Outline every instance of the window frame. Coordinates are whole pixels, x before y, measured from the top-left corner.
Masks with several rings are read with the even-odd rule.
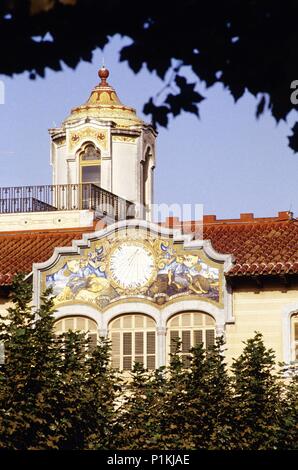
[[[151,317],[145,314],[136,312],[127,313],[117,316],[110,321],[108,327],[108,336],[112,344],[111,349],[111,359],[112,367],[124,372],[131,371],[136,362],[142,363],[144,368],[150,370],[155,370],[157,366],[157,326],[155,320]],[[129,334],[131,335],[131,353],[124,353],[125,347],[124,336]],[[148,335],[150,335],[154,332],[154,352],[148,352]],[[142,351],[137,352],[136,335],[142,333]],[[119,342],[116,350],[120,351],[115,354],[113,351],[113,335],[119,335]],[[136,317],[143,317],[143,326],[136,325]],[[123,322],[132,316],[131,325],[133,326],[125,326]],[[113,324],[119,321],[119,327],[114,327]],[[148,364],[148,359],[151,358],[153,362]],[[143,362],[135,359],[142,357]],[[130,358],[130,367],[128,367],[129,360]],[[125,359],[127,359],[126,365],[125,367]]]
[[[100,149],[92,142],[86,142],[83,146],[79,152],[79,165],[80,183],[83,184],[95,184],[99,186],[100,186],[101,182],[102,175],[101,168],[101,161],[102,163],[101,153]],[[87,168],[85,167],[98,167],[99,169],[100,179],[99,177],[99,182],[84,182],[83,179],[83,168]],[[86,152],[86,150],[89,146],[93,147],[96,153],[98,153],[99,157],[99,158],[92,159],[88,160],[84,160],[84,156]]]
[[[84,333],[90,341],[88,349],[88,352],[92,352],[96,347],[99,339],[98,324],[95,320],[86,316],[82,315],[69,315],[59,318],[57,318],[54,323],[54,330],[57,335],[61,335],[70,331],[81,333]],[[81,328],[77,328],[77,320],[84,320],[85,324],[89,325],[94,324],[92,329]],[[74,325],[74,329],[65,327],[65,321],[72,320]],[[61,330],[57,331],[56,327],[59,323],[63,324]]]
[[[212,331],[213,339],[212,337],[211,345],[215,344],[216,334],[216,320],[208,313],[201,311],[184,311],[182,312],[178,312],[170,317],[167,321],[167,328],[166,351],[167,358],[166,363],[169,364],[170,360],[170,354],[174,352],[174,348],[172,345],[172,333],[179,333],[175,336],[182,342],[179,354],[185,364],[188,363],[188,358],[190,355],[190,349],[201,341],[196,342],[195,337],[197,332],[201,333],[201,337],[204,348],[208,349],[209,345],[207,341],[207,333]],[[183,325],[183,319],[186,315],[190,315],[191,323]],[[190,348],[184,348],[186,340],[183,341],[183,335],[185,339],[186,337],[185,333],[189,333],[188,337],[188,341],[190,345]],[[201,324],[194,321],[194,318],[199,316],[200,315],[202,320]],[[178,325],[171,326],[171,323],[176,319],[178,319]]]

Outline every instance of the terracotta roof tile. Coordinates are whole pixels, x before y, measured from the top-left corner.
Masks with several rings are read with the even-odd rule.
[[[215,250],[221,253],[233,254],[234,258],[234,264],[226,276],[245,276],[268,275],[298,274],[298,221],[286,219],[283,212],[281,217],[271,218],[254,219],[250,217],[249,220],[240,219],[220,220],[213,219],[216,216],[206,216],[204,226],[204,239],[210,239]],[[33,263],[45,261],[50,258],[55,247],[62,246],[70,246],[73,239],[81,239],[83,232],[92,232],[86,228],[60,231],[40,231],[30,232],[0,233],[0,285],[9,285],[17,272],[31,273]],[[171,226],[177,228],[181,226],[177,218]],[[187,222],[187,226],[190,230],[193,222]]]
[[[231,276],[281,274],[298,274],[298,223],[294,220],[289,220],[281,221],[274,218],[271,223],[270,221],[258,222],[257,218],[253,222],[222,224],[204,224],[204,239],[210,239],[215,250],[221,253],[230,253],[234,255],[235,259],[234,265],[226,275]]]
[[[7,285],[11,284],[13,278],[16,273],[22,272],[26,274],[32,272],[32,263],[45,261],[52,256],[54,248],[60,246],[70,246],[73,239],[81,239],[84,232],[89,232],[86,228],[84,230],[80,229],[79,230],[55,232],[48,231],[40,232],[30,232],[32,233],[22,232],[8,233],[0,234],[0,285]]]
[[[203,220],[203,235],[204,239],[210,239],[215,250],[221,253],[232,254],[234,257],[234,264],[227,274],[227,276],[244,276],[271,275],[298,274],[298,222],[293,218],[293,214],[286,212],[279,212],[277,217],[265,218],[254,218],[253,214],[240,214],[240,219],[233,219],[219,220],[213,215],[204,215]],[[181,224],[178,219],[174,217],[169,217],[163,225],[167,227],[180,228]],[[183,222],[183,227],[186,232],[190,231],[194,222]]]

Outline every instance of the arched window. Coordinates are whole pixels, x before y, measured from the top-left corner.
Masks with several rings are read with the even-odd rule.
[[[292,344],[291,350],[292,354],[291,354],[293,362],[294,361],[298,361],[298,315],[296,312],[291,318],[291,346]]]
[[[167,336],[168,340],[168,353],[172,353],[176,350],[177,340],[181,341],[181,354],[185,365],[188,365],[189,361],[188,357],[191,348],[196,346],[198,343],[202,343],[206,349],[214,345],[215,341],[215,320],[210,315],[199,312],[183,312],[172,317],[168,322],[168,332]]]
[[[148,148],[145,155],[145,159],[142,162],[142,202],[145,209],[145,213],[144,216],[147,220],[147,214],[150,209],[151,200],[152,194],[151,195],[152,187],[152,152],[150,148]]]
[[[89,339],[89,351],[91,351],[95,348],[97,344],[98,334],[98,327],[95,321],[90,319],[86,317],[78,316],[74,316],[70,317],[66,317],[59,320],[55,322],[54,326],[56,334],[60,334],[68,332],[69,330],[74,331],[85,333]]]
[[[101,154],[99,149],[95,147],[94,143],[86,143],[82,148],[79,155],[80,157],[80,183],[92,183],[100,186],[101,178]]]
[[[148,186],[149,168],[149,159],[150,157],[148,153],[143,163],[143,203],[145,207],[147,206],[148,202]]]
[[[92,144],[87,144],[84,149],[84,151],[81,155],[82,162],[83,161],[93,161],[100,160],[101,154],[100,155],[100,150],[95,148],[96,147]]]
[[[136,362],[143,364],[144,368],[151,369],[155,369],[156,365],[156,328],[155,321],[149,317],[141,314],[131,314],[121,316],[111,321],[109,328],[109,333],[112,344],[112,367],[122,370],[131,370]]]

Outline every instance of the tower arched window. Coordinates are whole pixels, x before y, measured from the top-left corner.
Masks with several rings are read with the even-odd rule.
[[[95,321],[83,316],[69,316],[71,317],[66,317],[56,321],[54,327],[56,334],[62,334],[71,331],[85,333],[87,338],[89,338],[89,352],[95,349],[97,345],[98,335],[98,327]]]
[[[144,217],[147,218],[147,212],[150,212],[150,205],[152,201],[152,193],[151,195],[152,189],[152,151],[149,147],[146,152],[144,160],[142,162],[142,201],[145,211]]]
[[[146,315],[138,314],[130,314],[121,316],[111,321],[109,328],[109,334],[112,345],[112,367],[122,370],[131,370],[136,362],[143,364],[144,368],[154,370],[156,366],[156,326],[155,321]]]
[[[177,347],[177,341],[181,342],[180,356],[182,356],[183,362],[186,366],[189,364],[189,354],[191,349],[201,342],[206,349],[207,349],[214,345],[215,341],[215,320],[210,315],[199,312],[185,312],[174,315],[168,322],[167,347],[168,353],[174,353]]]
[[[100,186],[101,178],[101,153],[99,149],[92,143],[88,143],[83,146],[80,152],[80,183],[92,183]]]

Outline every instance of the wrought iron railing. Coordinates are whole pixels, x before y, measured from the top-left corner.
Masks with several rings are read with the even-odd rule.
[[[134,204],[122,198],[91,183],[84,183],[80,184],[50,185],[35,186],[9,187],[0,188],[0,214],[28,212],[36,212],[65,210],[69,211],[74,210],[88,209],[96,211],[100,215],[105,215],[117,220],[125,220],[123,219],[134,217]]]

